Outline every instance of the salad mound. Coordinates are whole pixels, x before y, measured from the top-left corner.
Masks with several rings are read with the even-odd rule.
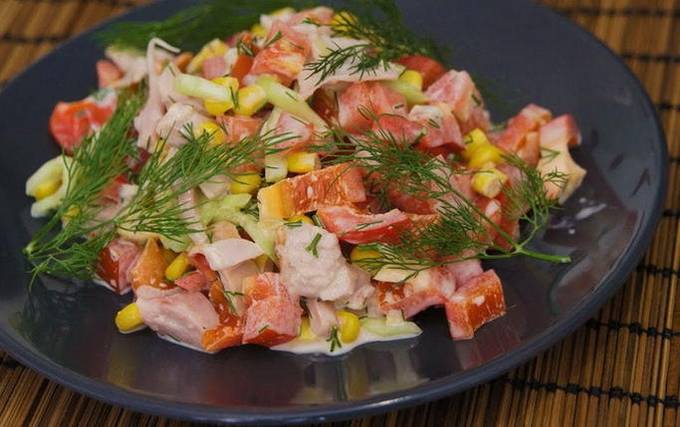
[[[45,163],[26,183],[26,193],[35,199],[30,214],[49,219],[24,250],[34,273],[93,280],[120,295],[133,291],[133,301],[114,316],[122,334],[149,328],[162,337],[197,350],[211,353],[247,343],[288,351],[338,354],[364,342],[414,337],[422,331],[410,318],[430,307],[444,307],[452,340],[470,340],[481,326],[507,313],[501,277],[481,262],[524,255],[548,262],[569,263],[569,256],[536,252],[527,245],[546,223],[553,207],[564,202],[581,184],[586,172],[573,161],[569,149],[581,144],[581,135],[572,115],[554,116],[550,110],[532,103],[504,123],[493,124],[481,93],[469,72],[444,67],[437,46],[405,28],[392,1],[349,0],[341,11],[322,6],[298,11],[269,0],[247,2],[216,0],[160,22],[119,24],[100,36],[109,44],[96,69],[100,90],[80,101],[57,103],[48,125],[63,154]]]

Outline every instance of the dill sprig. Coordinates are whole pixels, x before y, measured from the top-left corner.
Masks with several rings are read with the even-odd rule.
[[[61,205],[52,217],[33,237],[23,251],[32,264],[34,274],[47,273],[61,277],[90,278],[94,272],[94,265],[99,253],[111,239],[113,233],[110,221],[96,221],[97,217],[102,210],[102,206],[98,203],[103,189],[115,178],[127,170],[126,158],[134,153],[134,141],[128,133],[133,120],[142,105],[141,97],[122,93],[117,108],[107,124],[97,133],[86,138],[80,146],[75,149],[72,161],[65,163],[67,178],[67,190]],[[91,236],[88,240],[83,241],[82,236]],[[66,219],[62,227],[62,218]]]
[[[340,348],[342,347],[342,343],[339,336],[339,331],[337,326],[334,326],[331,330],[330,334],[326,341],[330,343],[330,353],[335,352],[336,348]]]
[[[505,162],[519,170],[520,180],[503,190],[506,201],[503,207],[503,213],[509,220],[521,220],[529,223],[528,232],[521,238],[515,239],[481,211],[474,202],[467,199],[455,186],[455,175],[471,173],[466,170],[450,164],[440,157],[434,157],[411,148],[412,142],[400,140],[386,130],[368,131],[359,136],[350,135],[340,129],[331,129],[326,136],[326,144],[337,148],[335,155],[329,162],[336,163],[352,162],[366,171],[372,189],[386,193],[395,183],[399,183],[399,190],[421,199],[435,201],[438,219],[430,224],[403,234],[400,242],[393,244],[380,244],[364,245],[368,249],[376,250],[382,255],[377,258],[369,258],[361,261],[362,266],[372,271],[385,267],[397,268],[416,272],[435,266],[470,258],[497,259],[523,255],[551,262],[565,263],[570,261],[569,257],[535,252],[526,247],[536,234],[547,222],[551,209],[555,207],[556,201],[548,197],[544,188],[546,180],[562,186],[566,180],[564,174],[556,172],[543,176],[540,172],[513,155],[505,155]],[[490,231],[495,232],[500,242],[490,241],[488,237]]]
[[[269,13],[277,9],[289,6],[296,7],[305,7],[311,3],[303,0],[212,0],[207,3],[189,8],[161,21],[139,22],[123,22],[115,24],[109,28],[97,34],[97,38],[105,45],[114,45],[125,48],[145,49],[149,41],[155,37],[161,38],[172,45],[188,50],[196,50],[212,39],[225,37],[247,29],[259,20],[260,15]]]
[[[406,55],[420,54],[441,59],[441,51],[433,41],[417,35],[407,28],[400,11],[394,0],[346,0],[341,6],[347,13],[337,14],[332,30],[336,36],[358,39],[367,42],[344,47],[335,46],[315,61],[305,66],[320,82],[332,74],[349,62],[351,73],[361,75],[377,72],[380,67],[388,70],[390,62]]]

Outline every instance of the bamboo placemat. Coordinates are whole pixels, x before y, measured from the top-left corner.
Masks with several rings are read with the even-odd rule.
[[[589,30],[620,54],[641,80],[657,106],[667,134],[670,152],[670,188],[663,217],[648,253],[622,290],[588,323],[562,342],[523,366],[497,380],[452,397],[414,408],[339,424],[343,426],[472,425],[671,425],[680,424],[680,293],[678,289],[680,274],[680,0],[546,0],[548,4]],[[0,0],[0,85],[59,43],[104,19],[147,0]],[[0,352],[0,426],[31,425],[95,425],[118,426],[129,425],[172,426],[186,423],[135,413],[99,402],[67,390],[19,364]]]

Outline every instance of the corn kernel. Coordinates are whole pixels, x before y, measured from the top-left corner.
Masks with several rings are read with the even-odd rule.
[[[214,116],[222,115],[235,106],[232,100],[224,102],[207,99],[204,102],[204,107],[208,113]],[[212,82],[227,88],[231,92],[229,93],[237,94],[239,87],[239,82],[236,78],[230,77],[219,77],[212,80]]]
[[[259,174],[255,173],[249,173],[245,174],[240,174],[235,176],[230,186],[230,192],[233,194],[252,194],[256,192],[259,188],[262,180]]]
[[[495,168],[491,167],[492,168],[484,168],[473,175],[471,183],[473,189],[478,193],[489,198],[495,198],[501,191],[508,178],[504,173]]]
[[[144,325],[144,322],[138,307],[136,303],[131,303],[122,309],[116,314],[115,323],[120,332],[125,333],[134,332]]]
[[[480,147],[475,150],[467,166],[471,169],[479,169],[488,164],[488,163],[492,163],[495,165],[503,163],[502,152],[500,149],[490,143]]]
[[[423,78],[422,74],[417,71],[413,70],[409,70],[407,69],[399,76],[399,80],[408,84],[414,87],[419,90],[422,90],[423,84]]]
[[[290,217],[287,221],[290,223],[294,223],[298,222],[305,223],[310,225],[314,225],[314,222],[309,216],[305,215],[295,215],[297,216]]]
[[[177,280],[183,276],[188,269],[190,264],[189,259],[186,253],[182,252],[169,264],[165,270],[165,276],[169,281],[173,281]]]
[[[267,32],[265,28],[259,23],[255,23],[251,28],[250,31],[254,37],[256,37],[263,38],[267,36]]]
[[[299,339],[304,340],[313,340],[317,337],[311,329],[310,322],[308,317],[303,317],[302,320],[300,330]]]
[[[317,153],[303,152],[296,152],[288,155],[287,162],[288,171],[294,173],[307,173],[320,168],[320,160]]]
[[[258,197],[260,217],[261,220],[272,220],[276,219],[281,220],[295,214],[294,210],[290,204],[289,200],[289,196],[282,185],[283,181],[277,183],[260,189],[257,196]]]
[[[61,180],[49,180],[51,181],[44,182],[38,185],[34,190],[34,195],[35,199],[39,201],[48,197],[57,192],[61,186],[62,182]]]
[[[196,132],[196,136],[199,137],[205,133],[206,134],[210,135],[210,139],[207,145],[211,147],[223,144],[226,142],[226,135],[220,126],[213,122],[203,122],[199,127]]]
[[[341,11],[336,13],[332,19],[331,23],[331,27],[337,31],[345,31],[349,29],[349,25],[353,24],[358,22],[358,18],[354,15],[346,11]]]
[[[267,104],[267,95],[264,89],[257,85],[251,85],[239,89],[237,95],[237,104],[234,108],[234,112],[240,115],[251,116]]]
[[[346,343],[350,343],[355,341],[358,337],[360,332],[361,324],[359,318],[354,314],[348,311],[342,310],[337,312],[337,316],[339,321],[340,338],[342,342]]]
[[[477,128],[472,131],[466,135],[464,140],[466,147],[462,154],[464,159],[469,161],[472,156],[477,149],[487,145],[491,145],[485,133],[481,130]]]

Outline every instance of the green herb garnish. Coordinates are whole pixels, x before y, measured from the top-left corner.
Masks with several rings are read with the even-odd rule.
[[[318,253],[318,244],[323,236],[319,233],[316,233],[316,234],[313,239],[308,246],[305,247],[305,250],[313,255],[313,256],[318,258],[319,254]]]

